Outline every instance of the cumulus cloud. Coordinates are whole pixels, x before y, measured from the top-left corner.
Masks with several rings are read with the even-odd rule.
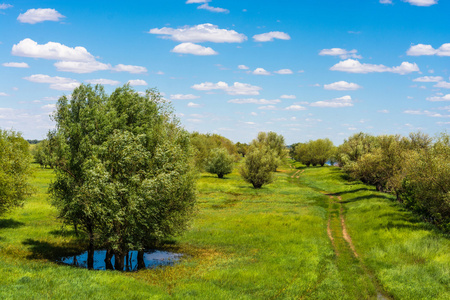
[[[254,104],[263,105],[272,104],[276,104],[281,102],[281,100],[277,99],[272,100],[260,99],[250,98],[246,98],[248,99],[233,99],[228,101],[228,103],[243,104]]]
[[[294,95],[281,95],[280,98],[285,99],[296,99],[296,96]]]
[[[277,110],[277,108],[273,105],[269,105],[265,106],[262,106],[258,107],[258,109],[263,110]]]
[[[319,55],[324,56],[338,56],[342,59],[353,58],[361,59],[363,57],[362,56],[357,54],[357,50],[355,49],[349,51],[345,49],[339,48],[332,48],[330,49],[324,49],[319,52]]]
[[[137,79],[135,80],[129,80],[128,83],[129,84],[132,86],[144,86],[148,85],[146,81],[145,80]]]
[[[186,3],[186,4],[201,3],[207,3],[212,1],[210,0],[187,0]]]
[[[440,81],[442,82],[439,82],[432,87],[443,88],[450,89],[450,82]]]
[[[109,70],[111,69],[111,65],[102,63],[97,61],[82,62],[74,61],[59,61],[61,62],[57,62],[53,65],[57,68],[58,71],[77,73],[83,74],[81,73],[91,73],[96,71]]]
[[[189,102],[187,105],[188,107],[195,108],[201,107],[201,105],[193,102]]]
[[[229,13],[229,10],[227,9],[222,8],[218,7],[213,7],[209,5],[207,4],[209,3],[205,3],[197,7],[197,9],[202,9],[217,13]]]
[[[407,55],[412,56],[430,56],[434,55],[441,56],[450,56],[450,43],[446,43],[442,45],[439,48],[435,49],[430,45],[420,44],[411,46],[407,51]]]
[[[9,96],[9,95],[3,92],[0,92],[0,96],[5,97],[5,96]]]
[[[264,33],[262,34],[258,34],[253,36],[254,41],[259,42],[267,42],[275,40],[273,39],[289,40],[292,38],[286,33],[278,31],[273,31],[271,32]]]
[[[171,50],[171,52],[185,54],[190,54],[202,56],[217,55],[218,53],[211,48],[209,47],[204,47],[200,45],[188,42],[187,43],[183,43],[176,46]]]
[[[185,26],[177,29],[168,27],[150,29],[149,33],[152,34],[162,35],[164,39],[165,38],[180,42],[189,42],[198,43],[203,42],[226,43],[241,43],[248,39],[244,34],[241,34],[233,30],[221,29],[218,26],[208,23],[191,26]]]
[[[172,94],[171,96],[170,94],[170,99],[173,100],[191,100],[196,99],[201,97],[191,94]]]
[[[27,10],[24,14],[20,14],[17,19],[18,20],[23,23],[35,24],[38,23],[46,21],[61,21],[59,20],[66,17],[64,16],[54,9],[47,8],[45,9],[39,8],[37,9],[31,9]]]
[[[31,82],[40,83],[46,83],[50,84],[50,88],[52,89],[59,90],[72,90],[79,86],[80,84],[78,81],[70,78],[61,77],[57,76],[53,77],[47,75],[39,74],[35,74],[28,77],[26,77],[22,78]]]
[[[13,5],[2,3],[4,4],[0,4],[0,9],[6,9],[14,7],[13,6]]]
[[[271,73],[263,68],[259,68],[255,69],[252,73],[252,74],[257,75],[271,75]]]
[[[443,77],[439,76],[422,76],[424,77],[420,77],[412,80],[415,82],[436,82],[443,81]]]
[[[392,0],[380,0],[380,3],[385,4],[392,4]]]
[[[328,107],[332,108],[349,107],[353,106],[352,99],[350,98],[352,97],[347,95],[342,97],[333,99],[331,100],[319,101],[311,103],[310,106],[317,107]]]
[[[248,70],[250,68],[245,65],[238,65],[238,69],[244,70]]]
[[[330,70],[337,71],[352,73],[362,73],[364,74],[374,72],[388,72],[400,74],[402,75],[411,73],[412,72],[420,72],[419,68],[415,62],[414,64],[407,62],[402,62],[400,66],[394,67],[387,67],[383,65],[367,64],[366,63],[362,64],[359,61],[351,59],[347,59],[346,61],[341,61],[335,65],[330,68]]]
[[[383,110],[379,110],[376,112],[382,113],[386,113],[384,114],[389,113],[389,110],[385,109]]]
[[[282,75],[286,75],[293,74],[293,71],[289,69],[281,69],[277,71],[274,71],[274,73]]]
[[[450,94],[448,94],[441,96],[437,96],[427,97],[426,100],[429,101],[435,102],[442,101],[450,101]]]
[[[419,6],[430,6],[438,3],[438,0],[403,0],[406,2],[412,4],[410,5]]]
[[[324,86],[324,89],[329,90],[338,90],[343,91],[352,90],[356,90],[362,88],[362,87],[355,83],[349,83],[345,81],[340,81],[329,84],[325,84]]]
[[[85,82],[92,84],[110,85],[118,85],[121,83],[118,81],[107,79],[91,79],[89,80],[85,80]]]
[[[144,67],[140,66],[130,65],[119,64],[112,68],[113,71],[118,72],[128,72],[132,74],[137,74],[146,73],[147,71],[148,70]]]
[[[47,44],[40,45],[36,42],[28,38],[27,38],[14,45],[13,45],[11,53],[16,56],[20,56],[27,57],[49,59],[54,60],[71,61],[75,61],[86,62],[95,60],[94,56],[91,54],[83,47],[77,46],[79,47],[72,48],[59,43],[52,42],[48,42]]]
[[[231,95],[259,95],[259,92],[262,88],[258,86],[254,86],[249,84],[244,83],[236,82],[231,86],[230,86],[225,82],[220,81],[216,83],[207,82],[196,84],[191,87],[196,90],[206,91],[215,90],[222,90]]]
[[[6,67],[23,68],[29,68],[29,65],[27,63],[23,62],[9,62],[7,63],[3,63],[2,65]]]
[[[286,106],[285,110],[298,111],[302,110],[306,110],[306,108],[302,106],[298,105],[292,105],[287,107]]]

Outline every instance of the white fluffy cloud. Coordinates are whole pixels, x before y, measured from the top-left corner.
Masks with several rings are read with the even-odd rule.
[[[286,33],[278,31],[273,31],[268,33],[258,34],[253,36],[254,41],[259,42],[267,42],[275,40],[273,39],[289,40],[292,38]]]
[[[439,113],[426,110],[406,110],[402,113],[416,115],[425,115],[431,117],[436,117],[440,118],[445,117],[450,117],[450,115],[443,115]]]
[[[411,5],[418,6],[430,6],[438,3],[438,0],[403,0],[406,2],[410,3]]]
[[[80,83],[76,80],[69,78],[61,77],[57,76],[53,77],[47,75],[39,74],[35,74],[28,77],[26,77],[22,78],[31,82],[40,83],[46,83],[50,84],[50,88],[52,89],[59,90],[72,90],[80,85]]]
[[[450,101],[450,94],[445,94],[447,95],[439,96],[434,96],[426,98],[427,101],[437,102],[440,101]]]
[[[296,96],[294,95],[281,95],[280,98],[285,99],[296,99]]]
[[[356,90],[362,88],[362,87],[355,83],[351,83],[344,81],[339,81],[333,83],[324,85],[324,89],[329,90],[338,90],[343,91],[352,90]]]
[[[244,34],[241,34],[233,30],[221,29],[217,26],[209,23],[204,23],[206,24],[201,24],[190,27],[191,26],[186,26],[176,29],[168,27],[150,29],[149,33],[154,34],[163,35],[163,38],[171,39],[175,41],[182,42],[189,42],[198,43],[203,42],[226,43],[241,43],[248,39]]]
[[[412,46],[407,50],[407,55],[412,56],[429,56],[433,55],[442,56],[450,56],[450,43],[446,43],[442,45],[439,48],[435,49],[430,45],[420,44]]]
[[[187,0],[186,3],[186,4],[201,3],[207,3],[212,1],[210,0]]]
[[[188,107],[195,108],[201,107],[201,105],[193,102],[189,102],[187,105]]]
[[[95,60],[94,56],[88,52],[85,48],[80,46],[73,48],[63,45],[59,43],[52,42],[48,42],[47,44],[40,45],[36,42],[28,38],[27,38],[14,45],[13,45],[11,53],[16,56],[39,58],[55,60],[70,61],[75,61],[86,62]]]
[[[286,75],[293,74],[293,71],[289,69],[281,69],[277,71],[274,71],[274,73],[282,75]]]
[[[400,66],[394,67],[387,67],[383,65],[367,64],[366,63],[362,64],[358,61],[353,59],[347,59],[346,61],[341,61],[335,65],[330,68],[330,70],[337,71],[347,72],[352,73],[362,73],[364,74],[374,72],[388,72],[400,74],[402,75],[411,73],[412,72],[420,72],[419,68],[416,63],[402,62]]]
[[[258,109],[263,110],[277,110],[277,107],[273,105],[265,105],[267,106],[262,106],[258,107]]]
[[[107,79],[91,79],[89,80],[85,80],[85,82],[92,84],[110,85],[118,85],[121,83],[118,81]]]
[[[422,76],[424,77],[420,77],[412,80],[415,82],[436,82],[443,81],[443,77],[439,76]]]
[[[380,0],[380,3],[385,4],[392,4],[392,0]]]
[[[29,68],[29,65],[26,63],[22,62],[18,63],[20,62],[9,62],[7,63],[3,63],[2,65],[6,67],[23,68]]]
[[[295,111],[306,110],[306,108],[302,106],[298,105],[293,105],[286,107],[285,110]]]
[[[439,82],[432,87],[443,88],[450,89],[450,82],[441,81]]]
[[[4,4],[0,4],[0,9],[6,9],[14,7],[13,6],[13,5],[2,3]]]
[[[144,86],[148,85],[146,81],[144,80],[138,79],[134,79],[136,80],[129,80],[128,83],[129,84],[132,86]]]
[[[197,7],[197,9],[202,9],[217,13],[229,13],[229,10],[227,9],[222,8],[218,7],[213,7],[209,5],[207,4],[209,3],[205,3]]]
[[[252,73],[252,74],[257,75],[271,75],[271,73],[263,68],[259,68],[255,69]]]
[[[319,55],[324,56],[338,56],[342,59],[353,58],[361,59],[363,57],[362,56],[357,54],[357,50],[355,49],[349,51],[345,49],[339,48],[332,48],[330,49],[324,49],[319,52]]]
[[[0,96],[5,97],[5,96],[9,96],[9,95],[3,92],[0,92]]]
[[[331,100],[319,101],[311,103],[310,106],[319,107],[342,108],[340,107],[349,107],[353,106],[352,100],[350,95],[349,97],[348,95],[342,97],[333,99]]]
[[[170,99],[173,100],[191,100],[196,99],[201,97],[191,94],[172,94],[171,96],[170,94]]]
[[[171,52],[185,54],[190,54],[202,56],[217,55],[218,53],[211,48],[209,47],[204,47],[200,45],[189,42],[185,43],[182,43],[174,47],[171,51]]]
[[[248,70],[250,68],[248,66],[244,65],[238,65],[238,69],[244,70]]]
[[[144,67],[140,66],[130,65],[119,64],[114,67],[114,68],[110,69],[116,72],[128,72],[132,74],[137,74],[146,73],[147,71],[148,70]]]
[[[226,82],[219,81],[218,83],[204,82],[205,83],[196,84],[191,87],[196,90],[206,91],[215,90],[222,90],[231,95],[259,95],[259,91],[263,88],[244,83],[236,82],[230,87]]]
[[[243,104],[254,104],[263,105],[272,104],[276,104],[281,102],[281,100],[277,99],[272,100],[260,99],[250,98],[246,98],[248,99],[233,99],[228,101],[228,103]]]
[[[59,61],[54,64],[58,71],[70,72],[75,73],[91,73],[97,71],[109,70],[111,69],[111,65],[102,63],[97,61],[82,62],[76,61]]]
[[[23,23],[35,24],[38,23],[46,21],[61,21],[59,20],[66,17],[64,16],[54,9],[47,8],[45,9],[39,8],[37,9],[31,9],[27,10],[24,14],[20,14],[17,19],[18,20]]]

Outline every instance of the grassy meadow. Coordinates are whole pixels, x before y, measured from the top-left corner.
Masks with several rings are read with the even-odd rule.
[[[81,239],[77,238],[71,228],[62,227],[46,193],[48,183],[53,179],[52,171],[34,166],[35,174],[33,180],[35,192],[21,209],[17,209],[0,219],[0,299],[249,299],[450,299],[450,240],[397,205],[391,196],[377,192],[371,187],[347,180],[341,170],[335,167],[319,167],[305,168],[297,163],[279,168],[275,182],[256,191],[235,172],[222,179],[207,173],[200,174],[198,182],[198,211],[189,231],[165,244],[164,249],[186,254],[179,264],[169,267],[126,273],[110,271],[92,271],[56,264],[56,258],[86,250]]]

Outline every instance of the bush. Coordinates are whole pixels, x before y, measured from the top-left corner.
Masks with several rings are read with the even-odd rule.
[[[206,165],[206,171],[213,174],[217,174],[219,178],[223,178],[223,176],[232,172],[234,163],[234,157],[228,154],[228,151],[224,148],[217,148],[212,150],[211,151],[210,155],[207,160]]]
[[[254,146],[251,146],[247,154],[243,165],[240,170],[241,175],[245,181],[252,184],[254,188],[261,188],[265,184],[271,183],[273,181],[273,177],[272,173],[274,164],[274,160],[276,159],[276,154],[271,151],[268,147],[262,146],[258,147]]]
[[[28,182],[28,179],[31,174],[31,170],[30,166],[32,158],[29,149],[29,145],[27,141],[23,139],[20,134],[13,131],[8,131],[0,130],[0,215],[11,209],[22,205],[25,197],[31,193],[31,187]]]

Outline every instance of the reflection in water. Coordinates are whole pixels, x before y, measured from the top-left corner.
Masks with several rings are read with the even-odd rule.
[[[153,268],[159,266],[163,266],[172,265],[174,262],[178,261],[182,254],[156,250],[148,250],[146,251],[129,251],[125,258],[124,267],[123,271],[134,271],[146,268]],[[65,264],[71,265],[83,268],[87,268],[97,270],[114,270],[114,256],[110,251],[104,250],[95,250],[93,257],[93,266],[88,266],[88,251],[76,256],[66,257],[61,258],[59,261]]]

